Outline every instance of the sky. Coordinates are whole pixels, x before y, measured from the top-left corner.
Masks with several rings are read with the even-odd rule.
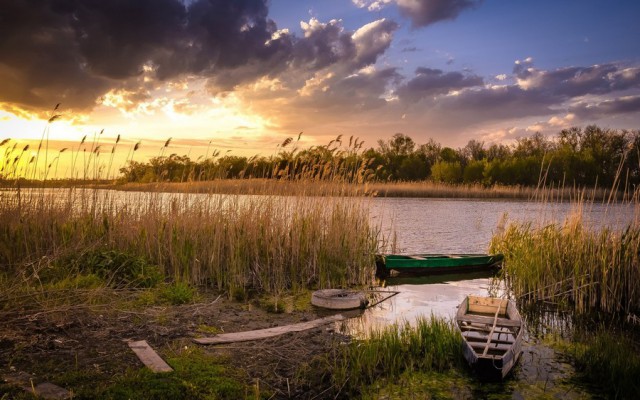
[[[463,147],[471,138],[488,144],[509,143],[537,132],[552,136],[563,128],[593,124],[614,129],[640,129],[640,1],[630,0],[535,0],[268,0],[1,0],[0,5],[0,141],[11,139],[6,145],[38,142],[44,138],[49,149],[69,148],[69,159],[87,147],[97,155],[115,150],[121,160],[131,158],[133,145],[140,142],[139,158],[176,152],[193,158],[210,156],[214,152],[246,156],[275,154],[283,140],[303,132],[299,144],[304,147],[326,144],[338,135],[358,137],[368,148],[401,132],[420,144],[432,138],[448,147]]]

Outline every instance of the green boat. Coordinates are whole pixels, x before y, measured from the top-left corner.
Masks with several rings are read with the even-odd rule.
[[[492,269],[500,267],[504,257],[500,254],[423,254],[401,255],[390,254],[388,255],[376,255],[377,274],[381,276],[387,276],[392,269],[402,273],[417,273],[424,274],[447,273],[457,273]]]

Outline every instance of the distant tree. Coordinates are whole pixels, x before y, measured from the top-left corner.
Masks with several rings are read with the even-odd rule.
[[[487,158],[487,152],[484,146],[484,142],[479,142],[472,138],[462,150],[462,153],[465,158],[470,161],[473,160],[482,160]]]
[[[398,172],[398,179],[406,181],[412,181],[421,180],[425,179],[428,175],[428,168],[425,160],[417,154],[413,154],[404,158],[399,167]]]
[[[472,160],[468,162],[463,171],[463,175],[462,179],[464,183],[482,183],[484,180],[484,171],[486,164],[486,160],[481,159],[479,160]]]
[[[539,132],[537,132],[530,137],[518,138],[513,154],[516,158],[522,158],[532,156],[537,157],[541,159],[543,155],[552,150],[555,145]]]
[[[432,166],[431,175],[432,180],[436,182],[441,182],[454,184],[455,183],[460,183],[462,180],[462,164],[458,161],[451,162],[445,161],[439,161]]]
[[[413,153],[415,147],[415,143],[412,138],[401,133],[395,133],[392,138],[387,141],[379,140],[378,143],[378,152],[384,157],[385,161],[388,178],[397,180],[398,179],[402,179],[401,172],[400,173],[402,163]]]
[[[490,161],[497,159],[498,160],[505,160],[511,156],[511,151],[508,146],[501,144],[492,144],[487,150],[487,160]]]

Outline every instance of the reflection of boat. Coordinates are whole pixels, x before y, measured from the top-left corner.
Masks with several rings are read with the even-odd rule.
[[[442,284],[461,281],[467,281],[477,279],[489,279],[495,275],[495,271],[491,270],[479,270],[463,273],[449,274],[445,273],[421,275],[419,274],[402,274],[394,275],[393,270],[389,277],[384,277],[385,286],[410,285],[419,285]]]
[[[484,270],[494,268],[499,266],[503,259],[503,254],[426,254],[400,255],[390,254],[388,255],[378,255],[376,258],[377,271],[379,275],[385,276],[392,270],[405,273],[445,273],[462,272]]]
[[[468,296],[459,306],[456,316],[456,322],[464,340],[464,356],[470,365],[480,377],[488,379],[502,379],[507,375],[515,364],[521,353],[522,339],[524,329],[523,322],[514,302],[510,300],[487,297]]]

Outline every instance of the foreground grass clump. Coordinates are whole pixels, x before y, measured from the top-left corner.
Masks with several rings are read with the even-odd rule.
[[[67,275],[71,265],[78,265],[79,272],[94,274],[116,285],[153,286],[162,279],[207,286],[226,291],[232,296],[242,298],[247,292],[274,293],[303,290],[312,287],[335,287],[365,284],[370,278],[378,243],[378,231],[370,226],[365,200],[351,198],[291,196],[190,195],[155,193],[128,193],[95,190],[65,189],[50,191],[33,189],[3,192],[0,206],[0,264],[7,266],[2,273],[4,280],[35,281],[42,283],[41,277]]]
[[[174,372],[156,374],[145,368],[133,369],[129,370],[124,374],[109,381],[103,381],[104,376],[91,373],[87,374],[81,371],[71,372],[59,378],[58,383],[62,385],[77,388],[74,399],[154,399],[158,400],[203,399],[225,399],[260,398],[253,395],[253,389],[241,381],[239,373],[230,369],[225,360],[207,355],[198,349],[185,349],[165,360],[172,366]]]
[[[400,325],[393,325],[380,330],[371,332],[369,337],[365,340],[352,342],[339,350],[333,369],[333,378],[335,387],[342,388],[345,393],[356,394],[366,387],[376,382],[389,380],[391,382],[404,373],[433,371],[438,372],[444,372],[461,365],[462,355],[462,340],[453,323],[433,316],[429,319],[421,318],[417,320],[414,327],[407,323]]]
[[[640,308],[640,289],[638,285],[640,278],[640,226],[631,223],[624,231],[618,233],[606,228],[598,231],[586,228],[579,217],[574,216],[561,225],[550,225],[536,229],[529,224],[510,224],[502,233],[495,236],[492,240],[490,251],[505,254],[505,260],[502,273],[508,287],[517,295],[536,301],[548,301],[572,306],[577,313],[601,312],[619,314],[636,313]]]
[[[578,378],[609,398],[624,399],[636,398],[640,390],[640,382],[638,378],[640,374],[640,360],[638,343],[619,333],[610,332],[601,328],[594,333],[579,333],[572,342],[560,341],[556,346],[572,359],[578,373]]]

